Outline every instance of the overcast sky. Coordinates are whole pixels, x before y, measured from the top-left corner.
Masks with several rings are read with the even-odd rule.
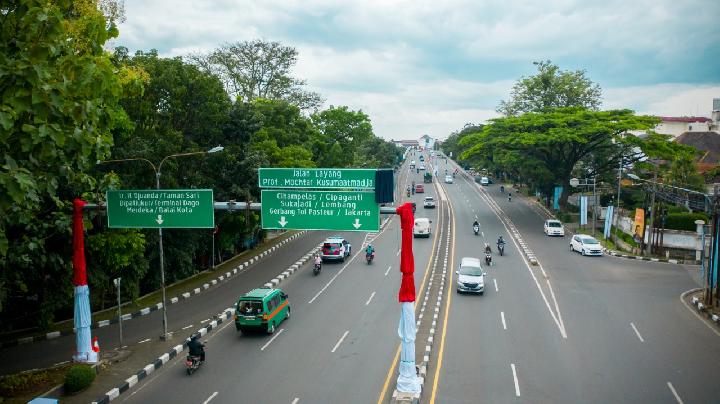
[[[666,116],[698,115],[709,116],[713,97],[720,98],[720,0],[401,0],[255,0],[125,0],[126,22],[120,26],[120,36],[114,44],[128,47],[131,51],[156,49],[164,56],[182,56],[191,52],[211,50],[223,43],[263,38],[295,47],[300,53],[295,75],[308,81],[308,88],[322,94],[328,105],[345,105],[369,114],[376,134],[387,139],[414,139],[424,134],[441,139],[468,123],[480,123],[497,115],[495,109],[501,99],[506,99],[515,80],[536,73],[532,61],[549,59],[565,70],[583,69],[603,90],[603,108],[631,108],[639,113]]]

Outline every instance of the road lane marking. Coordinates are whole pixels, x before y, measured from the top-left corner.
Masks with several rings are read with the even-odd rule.
[[[194,326],[191,324],[187,326],[182,328],[182,330],[185,330],[189,328],[191,328]]]
[[[373,291],[369,298],[366,302],[365,305],[369,305],[369,304],[375,295],[376,293],[377,292]]]
[[[209,320],[211,319],[205,319],[201,321],[201,324],[207,322],[211,321]]]
[[[641,342],[644,342],[644,340],[638,330],[634,324],[634,323],[630,322],[631,326],[635,332],[637,336]]]
[[[507,330],[506,322],[504,312],[501,311],[501,318],[504,331],[505,330]]]
[[[388,266],[388,268],[385,272],[384,276],[387,276],[392,266]]]
[[[497,280],[495,279],[493,279],[495,290],[497,292],[499,291],[498,288]]]
[[[485,238],[484,232],[481,232],[482,237]]]
[[[400,249],[399,249],[396,254],[396,256],[399,256],[400,252]]]
[[[297,397],[290,403],[293,404],[297,404],[299,402],[299,398]]]
[[[513,375],[515,391],[516,396],[519,397],[521,396],[519,386],[515,364],[511,364],[511,367]]]
[[[151,340],[152,339],[149,338],[145,339],[139,342],[140,344],[143,343],[151,341]]]
[[[673,394],[675,398],[679,404],[684,404],[682,399],[679,396],[677,392],[673,386],[670,382],[667,382],[667,385]]]
[[[343,341],[349,333],[349,330],[346,330],[345,332],[339,340],[331,351],[331,353],[334,353],[338,348]]]
[[[209,398],[204,401],[203,404],[205,404],[209,403],[212,399],[218,395],[218,393],[217,391],[212,394],[211,394]]]
[[[280,335],[284,330],[284,328],[282,328],[277,331],[277,332],[266,344],[261,347],[261,351],[263,351]]]

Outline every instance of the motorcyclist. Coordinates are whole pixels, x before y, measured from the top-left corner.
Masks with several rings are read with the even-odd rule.
[[[504,193],[504,186],[502,185],[501,184],[500,189],[501,193]]]
[[[315,257],[314,262],[315,265],[320,265],[322,264],[322,260],[320,255],[318,253]]]
[[[512,199],[512,193],[510,190],[508,193],[508,201],[511,201]]]
[[[476,219],[473,223],[473,230],[475,230],[477,228],[479,230],[480,225],[478,221]]]
[[[485,244],[484,242],[484,252],[487,254],[491,254],[492,252],[490,245],[486,242]]]
[[[501,235],[500,235],[497,241],[497,245],[499,246],[503,245],[504,247],[505,241]]]
[[[191,339],[188,343],[189,353],[190,356],[199,356],[201,361],[204,362],[205,360],[205,354],[204,345],[199,339],[198,335],[194,334]]]
[[[375,249],[374,248],[370,243],[366,248],[366,256],[370,256],[374,254]]]

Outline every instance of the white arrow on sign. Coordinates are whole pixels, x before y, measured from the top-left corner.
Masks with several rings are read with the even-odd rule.
[[[355,222],[353,225],[355,228],[356,229],[360,228],[362,226],[359,222],[359,219],[357,218],[356,217]]]
[[[163,222],[162,215],[158,215],[156,221],[160,226]]]
[[[279,224],[282,226],[280,227],[284,227],[288,222],[286,221],[284,216],[281,216],[281,221],[280,219]]]

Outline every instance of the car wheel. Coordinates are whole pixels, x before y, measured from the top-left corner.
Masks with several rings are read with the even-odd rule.
[[[580,249],[582,250],[580,251],[582,256],[585,256],[585,250],[584,249]]]
[[[575,251],[573,246],[574,245],[570,244],[570,249],[573,253]]]
[[[286,319],[289,319],[291,315],[291,310],[289,306],[286,313]]]
[[[268,334],[273,334],[275,331],[275,327],[274,323],[271,322],[271,323],[267,331]]]

